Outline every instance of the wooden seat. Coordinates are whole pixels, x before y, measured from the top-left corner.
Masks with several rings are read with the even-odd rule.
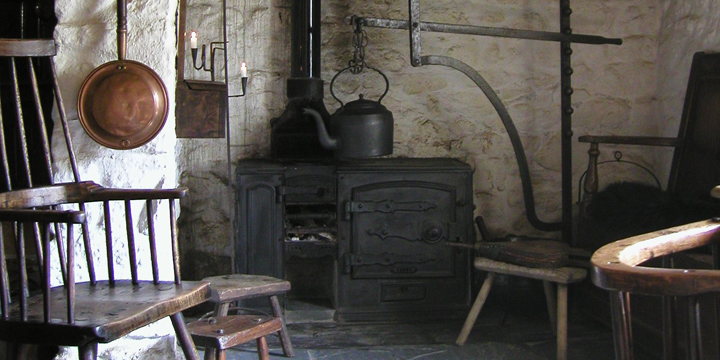
[[[253,340],[257,341],[258,358],[261,360],[270,360],[268,345],[265,336],[280,331],[283,327],[282,319],[276,317],[266,316],[244,315],[231,315],[229,316],[211,317],[192,322],[188,324],[188,328],[191,333],[194,340],[198,345],[205,347],[207,353],[208,349],[216,350],[216,354],[214,360],[226,360],[225,350]]]
[[[587,270],[581,268],[569,267],[544,268],[523,266],[481,257],[477,257],[474,261],[474,266],[477,270],[486,271],[487,275],[466,319],[462,329],[456,341],[459,346],[464,345],[490,292],[493,282],[498,274],[517,276],[543,281],[548,311],[551,321],[551,325],[557,336],[557,360],[563,360],[567,358],[567,289],[568,285],[585,279],[587,275]],[[481,217],[475,218],[484,241],[489,238]],[[538,263],[542,260],[543,256],[541,251],[537,259],[531,262]]]
[[[720,270],[707,270],[645,267],[641,264],[653,259],[659,258],[697,247],[712,245],[717,254],[717,245],[720,240],[720,221],[708,220],[641,235],[617,241],[602,247],[594,253],[591,259],[593,268],[592,280],[595,285],[611,291],[613,327],[617,360],[630,360],[634,358],[633,350],[632,319],[630,303],[630,294],[642,294],[662,297],[668,306],[663,309],[669,313],[657,314],[664,317],[664,359],[673,359],[680,358],[676,352],[680,348],[684,350],[688,359],[703,359],[703,334],[700,322],[704,317],[698,304],[698,297],[703,294],[717,294],[720,290]],[[687,331],[685,336],[677,336],[682,327],[675,319],[675,301],[678,297],[687,298],[687,308],[679,310],[687,313]],[[717,342],[717,337],[710,337],[712,342]]]
[[[199,359],[180,312],[208,300],[210,293],[207,282],[181,282],[176,218],[178,201],[187,194],[187,189],[108,189],[90,181],[80,182],[63,105],[52,63],[57,48],[54,40],[16,40],[0,39],[0,61],[11,69],[8,86],[0,87],[2,91],[9,90],[10,96],[1,96],[0,143],[3,183],[8,191],[0,193],[0,219],[3,223],[0,237],[0,340],[13,343],[17,354],[10,354],[10,358],[22,358],[29,345],[77,346],[82,360],[97,358],[97,343],[107,343],[163,318],[170,317],[186,358]],[[40,104],[52,104],[54,99],[59,113],[58,125],[64,129],[64,140],[76,182],[52,185],[52,165],[46,122],[50,108]],[[39,91],[37,79],[41,73],[48,78],[50,91]],[[37,173],[45,173],[47,186],[36,186]],[[27,139],[27,128],[35,128],[36,138]],[[139,266],[144,266],[153,274],[143,275]],[[142,219],[142,233],[134,219]],[[28,154],[40,154],[39,159],[32,160]],[[76,262],[75,253],[87,255]],[[88,219],[92,219],[93,233],[89,230]],[[92,218],[90,210],[96,210],[100,214]],[[119,262],[117,258],[128,258],[126,263]],[[53,258],[60,260],[53,266]]]
[[[289,281],[268,276],[241,274],[233,274],[206,278],[202,280],[210,283],[211,295],[211,301],[215,303],[214,317],[220,319],[227,316],[231,304],[237,301],[259,297],[268,297],[273,314],[273,318],[279,322],[280,326],[277,330],[268,333],[278,333],[285,357],[294,357],[294,351],[288,334],[280,304],[277,296],[290,290],[291,286]],[[205,360],[211,360],[215,357],[213,349],[206,349]],[[195,331],[191,330],[193,336],[198,335]],[[246,340],[247,342],[255,338]]]

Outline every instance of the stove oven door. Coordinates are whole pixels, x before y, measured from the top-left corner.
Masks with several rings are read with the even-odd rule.
[[[472,207],[470,171],[451,171],[428,169],[413,169],[409,171],[389,167],[388,171],[376,173],[340,174],[338,186],[341,220],[338,227],[339,237],[338,316],[345,320],[382,320],[388,317],[445,317],[464,316],[469,304],[469,252],[446,246],[447,242],[472,242],[474,234],[471,221]]]
[[[392,278],[451,277],[455,275],[455,252],[443,244],[448,241],[459,241],[455,205],[456,191],[454,187],[439,183],[415,181],[393,181],[361,186],[353,189],[351,201],[345,202],[345,214],[349,214],[351,219],[351,233],[350,252],[345,253],[343,258],[344,272],[355,279],[370,278]]]

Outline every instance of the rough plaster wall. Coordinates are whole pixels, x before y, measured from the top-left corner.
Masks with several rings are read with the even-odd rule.
[[[682,111],[693,54],[698,51],[713,52],[720,52],[720,2],[713,0],[662,0],[662,24],[659,36],[659,44],[657,65],[658,69],[657,112],[654,124],[658,129],[658,133],[664,136],[676,136]],[[663,179],[667,178],[670,168],[672,152],[665,152],[656,160],[663,172]]]
[[[473,83],[456,70],[435,66],[412,67],[409,62],[409,44],[407,31],[368,28],[367,62],[383,70],[390,80],[390,90],[383,102],[395,115],[394,156],[458,158],[473,165],[476,213],[485,216],[492,233],[536,233],[526,220],[519,174],[508,136],[493,108]],[[615,0],[607,1],[573,0],[573,32],[623,38],[623,46],[573,45],[574,134],[652,134],[658,130],[649,123],[656,86],[657,35],[661,16],[660,0]],[[471,36],[423,33],[423,53],[456,57],[480,71],[506,105],[520,133],[529,163],[539,217],[549,222],[560,219],[560,142],[559,43]],[[289,75],[289,0],[228,0],[229,65],[231,94],[237,88],[239,61],[246,61],[251,71],[247,97],[230,99],[231,159],[269,156],[270,119],[281,114],[285,105],[285,80]],[[225,264],[231,242],[228,220],[232,215],[224,200],[233,198],[226,186],[223,154],[225,140],[180,140],[183,155],[183,183],[197,189],[192,198],[195,216],[188,221],[187,243]],[[551,31],[559,31],[558,1],[505,0],[421,1],[422,19],[427,21]],[[330,78],[347,64],[352,55],[351,27],[342,23],[346,15],[407,19],[407,1],[323,1],[322,76],[326,83],[326,104],[332,113],[338,106],[328,90]],[[344,73],[335,84],[341,98],[353,100],[361,92],[374,99],[383,91],[381,77],[370,72],[356,77]],[[587,164],[587,146],[573,141],[573,188]],[[624,156],[653,168],[649,154],[636,149],[627,149]],[[608,167],[609,174],[620,174],[626,179],[645,178],[633,169]],[[612,158],[612,147],[604,150],[600,160]],[[191,11],[207,14],[207,10],[189,10],[188,24],[194,16]],[[215,24],[202,25],[212,34]],[[218,267],[217,274],[229,270]],[[189,0],[190,4],[206,2]],[[211,16],[202,15],[203,22]]]
[[[519,173],[507,134],[494,110],[476,86],[456,70],[434,66],[410,67],[407,32],[379,29],[367,29],[370,40],[368,62],[382,68],[390,78],[391,89],[384,104],[395,113],[395,156],[430,157],[447,156],[461,159],[473,165],[476,213],[484,215],[493,233],[534,233],[525,217]],[[575,134],[595,133],[647,133],[646,121],[650,111],[655,82],[656,31],[659,25],[658,1],[638,0],[634,1],[573,1],[573,32],[623,38],[626,44],[619,46],[573,45],[574,126]],[[479,71],[496,91],[506,106],[520,134],[529,163],[539,216],[546,221],[558,220],[560,216],[560,94],[559,43],[444,34],[423,34],[423,54],[447,55],[460,59]],[[558,1],[497,1],[438,1],[421,3],[421,14],[425,21],[550,31],[559,31]],[[340,21],[348,14],[380,17],[407,18],[406,3],[387,2],[333,2],[324,9],[325,79],[329,78],[351,58],[350,29]],[[574,179],[578,178],[586,166],[586,148],[574,142]],[[364,77],[359,87],[379,86],[378,78]],[[328,98],[331,111],[338,105]],[[352,91],[356,85],[351,84],[344,89]]]
[[[100,146],[87,136],[78,121],[75,105],[80,85],[90,71],[103,63],[117,59],[116,26],[116,0],[56,0],[56,11],[59,21],[55,32],[58,48],[56,63],[61,90],[68,110],[69,122],[81,179],[94,181],[106,187],[135,188],[165,188],[177,186],[174,122],[174,102],[170,102],[170,115],[163,130],[153,141],[137,149],[124,151],[113,150]],[[128,3],[128,35],[127,58],[145,63],[158,73],[167,87],[169,98],[174,100],[176,38],[175,29],[176,0],[133,0]],[[141,349],[151,349],[149,358],[157,358],[157,351],[164,352],[163,357],[174,356],[175,344],[172,336],[167,341],[167,334],[173,330],[168,321],[162,321],[159,325],[131,334],[119,343],[113,343],[100,349],[101,358],[143,358]],[[61,128],[58,124],[53,135],[53,151],[56,181],[73,181],[63,144]],[[133,204],[138,257],[148,259],[147,232],[147,210],[143,202]],[[158,252],[167,255],[161,259],[160,274],[163,279],[172,279],[171,253],[169,244]],[[91,231],[101,245],[104,241],[104,233],[100,233],[103,210],[97,205],[95,211],[100,210],[99,214],[88,219]],[[116,268],[127,262],[127,251],[123,245],[115,244],[115,256]],[[155,213],[158,223],[168,218],[167,202],[162,202]],[[139,272],[141,278],[151,278],[149,260],[141,261]],[[104,248],[92,254],[101,269],[105,268]],[[83,278],[87,276],[83,269],[84,252],[78,247],[79,276]],[[113,224],[117,236],[124,235],[124,223]],[[114,213],[122,214],[125,210],[120,206],[112,208]],[[168,236],[166,231],[157,233],[158,239]],[[129,271],[125,270],[117,275],[129,277]],[[98,278],[106,278],[107,274],[99,273]],[[155,340],[138,340],[149,337]]]

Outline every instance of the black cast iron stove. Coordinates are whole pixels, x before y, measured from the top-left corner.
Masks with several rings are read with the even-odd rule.
[[[448,246],[448,242],[472,243],[474,239],[472,189],[472,170],[467,164],[451,159],[384,158],[371,160],[306,162],[271,160],[247,160],[239,163],[237,177],[238,181],[236,262],[239,273],[262,274],[289,279],[293,285],[290,297],[323,300],[334,308],[337,320],[354,321],[463,317],[470,303],[471,257],[467,251]]]
[[[473,215],[472,170],[467,164],[451,159],[384,158],[341,161],[333,158],[332,153],[320,147],[314,120],[301,112],[308,107],[320,113],[328,125],[329,115],[323,103],[323,82],[320,78],[320,0],[294,0],[292,11],[292,74],[287,83],[288,104],[284,113],[271,121],[271,159],[240,160],[237,167],[236,272],[269,275],[290,280],[293,287],[288,297],[311,300],[333,307],[337,320],[354,321],[430,318],[464,317],[470,304],[471,260],[469,252],[445,245],[449,242],[474,243]]]

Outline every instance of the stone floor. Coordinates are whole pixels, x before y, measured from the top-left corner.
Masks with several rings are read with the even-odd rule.
[[[297,301],[287,301],[287,311],[288,327],[298,360],[315,359],[339,360],[386,359],[439,359],[539,360],[556,359],[556,340],[550,326],[541,285],[513,286],[517,283],[509,282],[512,291],[499,287],[493,290],[465,346],[461,347],[454,344],[464,319],[427,322],[420,321],[405,323],[367,323],[339,324],[331,320],[332,310]],[[573,311],[570,316],[569,331],[568,359],[599,360],[613,359],[613,343],[611,330],[597,322],[587,318],[578,311]],[[228,351],[227,356],[231,360],[258,359],[253,343]],[[282,352],[276,335],[268,338],[272,359],[283,359]]]

